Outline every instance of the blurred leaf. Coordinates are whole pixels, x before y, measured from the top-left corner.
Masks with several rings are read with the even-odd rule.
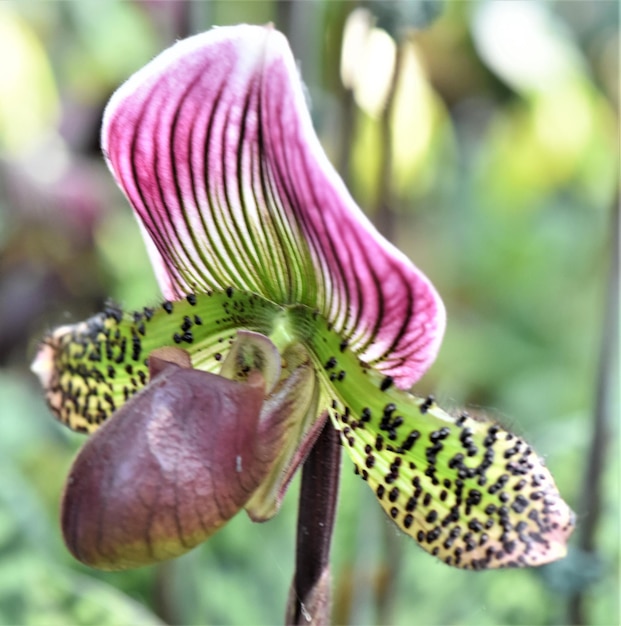
[[[0,74],[0,148],[17,155],[29,148],[51,129],[58,115],[58,98],[50,65],[42,45],[36,34],[29,24],[13,11],[11,4],[3,3],[0,6],[0,56],[3,60],[3,68]]]
[[[88,0],[83,2],[72,2],[67,4],[65,8],[71,19],[75,30],[74,53],[67,56],[66,79],[70,80],[74,90],[82,98],[89,98],[100,94],[104,97],[130,74],[147,62],[158,52],[159,46],[156,42],[153,30],[137,2],[99,2],[95,0]]]
[[[58,543],[51,536],[50,523],[45,512],[40,508],[31,489],[9,462],[3,459],[0,463],[0,474],[3,480],[0,484],[0,624],[39,624],[64,626],[68,624],[161,624],[158,620],[141,606],[106,584],[74,573],[60,565],[59,550],[49,550]]]
[[[128,206],[125,210],[112,211],[96,232],[96,242],[104,262],[114,279],[115,289],[110,295],[113,300],[122,304],[125,309],[141,308],[146,303],[156,303],[161,297],[149,259],[136,221]]]

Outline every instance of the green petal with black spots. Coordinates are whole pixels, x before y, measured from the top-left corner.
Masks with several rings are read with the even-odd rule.
[[[185,299],[129,314],[112,307],[82,323],[58,328],[44,338],[32,368],[42,382],[48,404],[58,419],[75,431],[92,432],[117,409],[146,384],[148,379],[147,357],[154,349],[169,346],[183,347],[190,355],[194,368],[217,373],[222,361],[240,328],[267,334],[283,309],[270,302],[250,293],[228,289],[221,292],[189,296]]]
[[[369,484],[386,513],[402,530],[410,535],[427,551],[450,565],[468,569],[539,565],[559,558],[566,553],[566,541],[573,527],[574,515],[559,494],[550,472],[528,444],[495,423],[476,420],[466,415],[453,417],[438,407],[432,398],[423,399],[395,388],[391,379],[362,363],[322,318],[309,314],[307,309],[299,307],[291,313],[316,359],[322,386],[331,395],[330,416],[355,465],[355,471]]]
[[[112,309],[82,324],[60,328],[47,337],[34,366],[43,382],[49,404],[60,420],[76,430],[91,431],[147,382],[147,355],[158,347],[179,345],[189,352],[194,367],[217,373],[239,327],[268,335],[284,355],[288,346],[300,342],[308,348],[319,383],[316,414],[328,412],[361,477],[368,482],[388,515],[426,550],[450,565],[474,569],[542,564],[563,557],[573,525],[573,514],[560,496],[548,469],[527,443],[496,424],[465,416],[453,417],[435,405],[432,399],[423,399],[397,389],[392,380],[360,360],[323,317],[300,304],[283,308],[250,293],[228,291],[193,297],[129,316]]]

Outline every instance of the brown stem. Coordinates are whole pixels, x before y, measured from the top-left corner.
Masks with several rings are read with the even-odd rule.
[[[328,419],[323,429],[303,466],[302,480],[299,503],[296,558],[296,569],[287,607],[286,620],[287,625],[309,625],[321,626],[330,622],[331,597],[329,559],[338,495],[341,450],[339,436],[331,423]]]
[[[577,548],[588,554],[596,551],[595,537],[602,510],[601,477],[606,464],[607,444],[610,433],[609,425],[613,391],[613,379],[619,338],[617,329],[619,294],[619,199],[617,196],[613,213],[612,265],[610,270],[598,372],[594,415],[592,425],[592,435],[589,456],[581,490],[579,514],[582,520]],[[589,587],[583,586],[570,596],[568,609],[570,625],[581,626],[589,623],[585,608],[586,592]]]

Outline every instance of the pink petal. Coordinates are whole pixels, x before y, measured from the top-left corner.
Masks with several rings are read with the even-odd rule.
[[[324,153],[313,130],[294,60],[285,37],[270,27],[238,26],[216,29],[177,43],[132,77],[112,98],[105,113],[102,140],[108,162],[154,245],[150,247],[158,279],[166,297],[179,298],[189,292],[234,286],[258,293],[280,304],[301,303],[320,311],[349,342],[360,358],[394,379],[398,387],[407,388],[421,376],[436,356],[444,329],[445,315],[441,300],[426,277],[409,260],[377,232],[356,205]]]

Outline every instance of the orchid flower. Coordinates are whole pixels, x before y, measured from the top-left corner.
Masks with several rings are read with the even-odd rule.
[[[323,152],[312,126],[296,66],[285,37],[271,27],[238,26],[215,29],[176,43],[135,74],[113,96],[104,114],[102,141],[106,161],[137,216],[165,301],[129,315],[112,306],[88,321],[55,329],[43,340],[34,363],[52,412],[71,429],[93,434],[76,458],[64,493],[62,520],[66,543],[79,560],[104,569],[123,569],[176,556],[204,541],[242,508],[257,522],[276,514],[286,489],[328,419],[362,480],[368,484],[390,519],[425,550],[451,566],[472,569],[538,565],[563,557],[574,520],[542,460],[524,440],[494,422],[445,412],[434,401],[408,392],[435,359],[445,327],[445,308],[430,281],[399,251],[378,233],[357,206]]]

